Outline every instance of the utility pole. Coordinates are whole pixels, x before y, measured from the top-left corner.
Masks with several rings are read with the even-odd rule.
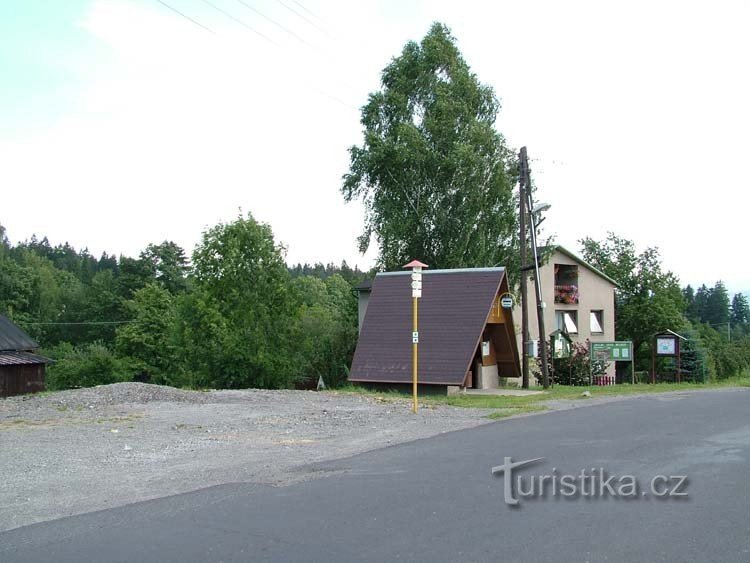
[[[536,236],[536,232],[537,228],[533,202],[532,192],[530,184],[530,177],[526,147],[521,147],[521,161],[524,168],[527,181],[525,193],[528,212],[530,223],[532,254],[534,263],[533,266],[535,274],[535,289],[539,335],[539,352],[541,357],[542,375],[542,384],[544,389],[549,388],[549,370],[547,352],[547,342],[544,315],[545,304],[542,298],[542,292],[539,265],[538,246]]]
[[[528,290],[527,283],[528,279],[527,268],[527,244],[526,240],[527,230],[526,216],[527,212],[526,197],[526,188],[528,177],[526,147],[521,147],[519,157],[519,194],[520,232],[519,236],[520,250],[520,271],[521,277],[520,281],[521,301],[522,335],[522,388],[529,389],[529,370],[528,347],[529,338],[528,311]]]

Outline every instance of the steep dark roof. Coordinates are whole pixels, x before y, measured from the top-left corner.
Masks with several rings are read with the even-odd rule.
[[[0,315],[0,351],[10,351],[33,350],[40,346],[25,332],[3,315]]]
[[[419,301],[419,383],[462,385],[476,350],[492,306],[505,275],[505,268],[480,268],[476,269],[427,271],[423,273],[423,296]],[[408,383],[412,379],[412,319],[411,272],[389,272],[376,275],[348,380],[358,382]]]

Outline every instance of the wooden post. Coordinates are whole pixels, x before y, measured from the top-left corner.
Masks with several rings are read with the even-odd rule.
[[[652,344],[652,352],[651,373],[651,383],[655,385],[655,353],[656,341],[656,337],[654,337]]]
[[[525,194],[528,208],[530,223],[530,241],[532,248],[532,257],[534,261],[535,283],[535,290],[537,309],[537,315],[539,334],[539,338],[542,374],[542,385],[544,389],[549,389],[549,372],[547,352],[547,336],[545,328],[544,315],[545,304],[543,300],[539,266],[539,262],[538,249],[536,237],[536,223],[533,212],[534,207],[529,179]],[[523,159],[522,161],[526,171],[526,178],[531,178],[528,169],[528,158],[526,152],[526,147],[522,147],[521,152]]]
[[[521,314],[522,336],[522,388],[529,389],[529,361],[527,350],[529,339],[527,271],[527,244],[526,240],[527,230],[526,216],[527,212],[526,189],[528,178],[526,147],[521,147],[519,155],[519,166],[520,170],[519,187],[519,210],[520,216],[519,220],[520,228],[519,238],[520,248],[520,268]]]

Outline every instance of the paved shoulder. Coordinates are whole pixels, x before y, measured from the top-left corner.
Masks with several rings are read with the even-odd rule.
[[[750,483],[747,466],[750,455],[749,394],[748,390],[646,398],[505,421],[384,449],[325,465],[333,476],[281,488],[231,485],[32,526],[0,534],[0,560],[5,561],[289,561],[616,561],[713,561],[725,563],[750,560]],[[687,476],[684,498],[663,498],[652,495],[624,498],[578,494],[569,498],[551,494],[522,497],[518,506],[506,505],[504,476],[491,474],[508,456],[515,460],[545,459],[518,472],[527,487],[532,475],[573,475],[600,468],[616,476],[631,475],[647,488],[654,476]]]

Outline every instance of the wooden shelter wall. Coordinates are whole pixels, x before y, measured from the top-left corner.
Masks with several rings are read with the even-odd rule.
[[[0,397],[6,397],[23,394],[43,391],[45,387],[45,364],[25,364],[23,365],[8,365],[0,366]]]

